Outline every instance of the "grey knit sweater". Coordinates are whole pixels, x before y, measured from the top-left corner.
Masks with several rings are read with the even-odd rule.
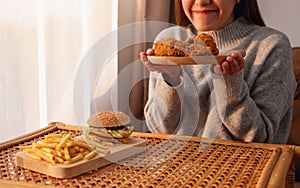
[[[262,27],[251,24],[244,18],[240,18],[221,30],[217,31],[208,32],[215,40],[220,51],[220,54],[225,54],[231,50],[242,49],[246,50],[247,54],[245,58],[246,62],[245,68],[236,74],[227,76],[216,75],[213,71],[213,65],[190,65],[182,66],[182,72],[181,83],[176,87],[169,86],[164,80],[162,74],[154,72],[150,74],[148,101],[145,108],[145,114],[147,126],[151,132],[187,135],[193,135],[210,138],[229,139],[252,142],[286,143],[290,129],[292,114],[293,97],[295,89],[295,82],[292,68],[291,55],[291,48],[289,40],[283,33],[267,27]],[[158,35],[156,40],[172,37],[180,40],[184,40],[188,37],[196,34],[190,29],[175,26],[166,29]]]

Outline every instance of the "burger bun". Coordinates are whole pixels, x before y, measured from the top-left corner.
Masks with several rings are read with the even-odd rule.
[[[108,127],[113,127],[124,126],[130,123],[130,121],[131,121],[129,116],[123,112],[119,111],[102,111],[93,115],[89,118],[87,122],[89,126],[94,127]]]

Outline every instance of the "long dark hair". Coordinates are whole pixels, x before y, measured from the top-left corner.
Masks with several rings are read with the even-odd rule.
[[[240,0],[240,3],[239,3],[235,6],[234,11],[235,19],[236,19],[242,16],[252,23],[262,26],[265,26],[264,20],[262,18],[258,5],[257,0]],[[181,0],[175,0],[175,21],[177,25],[183,26],[185,27],[191,24],[190,20],[187,17],[184,12],[182,5]]]

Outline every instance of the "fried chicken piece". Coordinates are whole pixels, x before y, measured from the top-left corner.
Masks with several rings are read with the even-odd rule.
[[[199,39],[200,39],[202,44],[204,42],[208,48],[209,48],[213,55],[218,55],[219,53],[219,49],[218,49],[216,44],[213,38],[213,37],[208,34],[204,33],[200,33],[202,34],[199,34],[196,40],[196,43],[199,43]]]
[[[185,47],[183,42],[173,38],[166,38],[168,39],[161,40],[157,42],[154,44],[155,54],[157,56],[185,56],[184,49]]]
[[[154,44],[155,54],[157,56],[181,56],[186,57],[190,56],[209,55],[212,53],[214,55],[218,55],[219,51],[214,40],[209,34],[202,33],[197,36],[192,36],[188,38],[184,41],[180,41],[176,39],[172,38],[169,38],[158,41]]]

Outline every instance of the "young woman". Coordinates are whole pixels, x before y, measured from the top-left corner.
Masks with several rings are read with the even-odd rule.
[[[295,85],[291,59],[291,48],[289,40],[283,33],[265,26],[260,14],[256,0],[175,0],[176,12],[176,22],[178,26],[170,27],[163,31],[157,36],[156,40],[167,38],[174,38],[184,41],[187,37],[204,32],[209,34],[214,38],[221,54],[228,54],[225,60],[217,65],[197,65],[173,66],[152,64],[146,57],[154,54],[154,49],[149,49],[145,52],[141,52],[140,58],[146,67],[150,70],[149,93],[148,101],[145,108],[145,114],[147,125],[150,131],[158,133],[193,135],[211,138],[230,139],[253,142],[286,143],[290,129],[292,114],[292,108]]]

